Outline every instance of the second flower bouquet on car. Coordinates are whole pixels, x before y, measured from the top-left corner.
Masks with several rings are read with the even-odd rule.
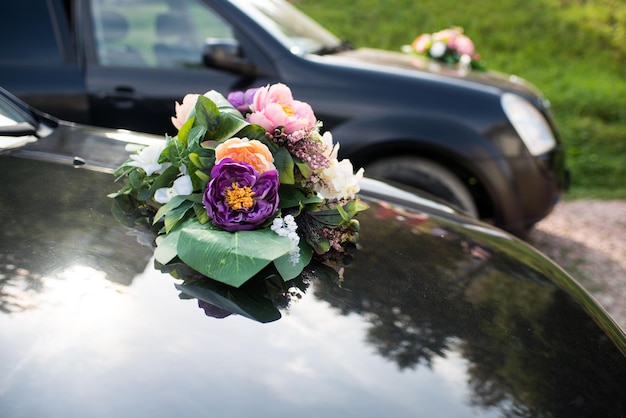
[[[330,132],[321,133],[321,124],[308,104],[294,99],[289,88],[281,83],[229,94],[228,99],[213,90],[203,95],[192,94],[185,96],[181,104],[176,103],[176,116],[171,119],[179,134],[138,150],[114,173],[125,185],[111,196],[115,199],[114,214],[126,224],[147,218],[157,231],[155,260],[162,265],[183,263],[202,275],[237,288],[271,264],[285,282],[294,278],[314,259],[335,268],[341,275],[342,265],[359,239],[359,223],[354,217],[367,206],[356,197],[364,169],[354,173],[350,160],[337,160],[338,144],[334,144]]]

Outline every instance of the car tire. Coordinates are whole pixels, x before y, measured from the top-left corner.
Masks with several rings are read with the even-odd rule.
[[[454,205],[459,207],[471,216],[478,217],[478,210],[471,194],[458,177],[445,167],[433,161],[418,157],[392,157],[373,162],[365,166],[365,174],[369,177],[385,180],[399,182],[417,188]]]

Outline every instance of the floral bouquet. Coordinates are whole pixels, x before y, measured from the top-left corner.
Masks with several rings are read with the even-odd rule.
[[[176,103],[176,116],[171,119],[178,131],[177,135],[138,150],[114,173],[125,185],[110,197],[115,198],[114,215],[128,225],[140,220],[148,221],[156,235],[155,261],[176,277],[186,268],[236,289],[261,273],[287,281],[297,278],[313,260],[333,268],[339,279],[359,237],[359,223],[354,217],[367,206],[356,197],[363,168],[355,174],[350,160],[337,160],[338,147],[329,132],[320,133],[321,124],[308,104],[293,99],[290,89],[282,83],[229,94],[228,99],[213,90],[203,95],[191,94],[184,97],[182,104]]]
[[[463,34],[463,29],[459,27],[452,27],[454,28],[445,29],[431,34],[425,33],[417,37],[410,46],[405,46],[403,50],[425,56],[445,63],[449,65],[457,65],[464,69],[470,68],[477,70],[485,71],[486,69],[479,56],[475,51],[474,44],[470,38]]]

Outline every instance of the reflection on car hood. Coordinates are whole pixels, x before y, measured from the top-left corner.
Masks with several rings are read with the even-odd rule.
[[[485,86],[496,87],[504,90],[517,92],[530,97],[540,98],[540,91],[526,80],[517,76],[491,71],[464,71],[421,56],[377,49],[365,48],[360,48],[335,54],[326,58],[329,60],[338,59],[366,65],[370,64],[388,66],[400,69],[409,69],[432,75],[444,76],[450,79],[463,80],[481,84]]]
[[[386,200],[379,189],[363,196],[372,206],[360,214],[361,230],[360,246],[340,288],[313,279],[307,292],[292,301],[279,320],[264,325],[238,315],[220,319],[206,316],[195,300],[180,300],[172,277],[153,269],[151,234],[122,227],[114,220],[106,194],[117,189],[110,174],[53,163],[2,155],[0,161],[2,181],[0,214],[5,221],[0,232],[0,405],[3,417],[28,416],[63,417],[96,414],[103,417],[242,416],[302,417],[517,416],[619,416],[625,415],[626,359],[613,342],[625,347],[623,335],[592,299],[562,272],[522,242],[481,226],[463,227],[471,221],[451,213],[404,200],[388,188]]]

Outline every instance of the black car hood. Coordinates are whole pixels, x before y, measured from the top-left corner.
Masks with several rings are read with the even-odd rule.
[[[151,234],[119,225],[110,213],[111,201],[105,196],[118,188],[110,174],[53,162],[0,155],[1,188],[0,273],[0,408],[3,417],[130,416],[134,417],[211,416],[333,417],[496,416],[623,416],[626,412],[626,366],[624,336],[591,297],[563,272],[525,244],[498,231],[458,216],[445,208],[404,200],[401,193],[382,185],[365,183],[364,197],[372,206],[360,215],[361,243],[341,287],[313,279],[306,292],[293,299],[277,321],[263,324],[240,315],[217,319],[206,315],[195,299],[180,300],[172,277],[153,268]]]
[[[539,90],[523,78],[494,71],[466,71],[431,60],[421,56],[371,48],[358,48],[323,57],[327,62],[342,62],[361,67],[370,65],[379,66],[379,70],[388,71],[384,68],[392,68],[415,71],[416,75],[429,77],[433,76],[442,77],[449,80],[461,81],[518,93],[531,98],[542,98]]]

